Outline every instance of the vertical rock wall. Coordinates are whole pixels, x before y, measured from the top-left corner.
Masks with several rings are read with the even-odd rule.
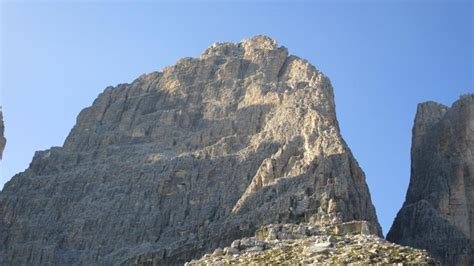
[[[461,97],[451,108],[432,102],[423,103],[418,106],[415,123],[413,128],[411,178],[405,202],[398,214],[390,231],[387,236],[388,240],[405,245],[426,249],[445,265],[472,265],[474,257],[473,237],[474,233],[474,95],[470,94]]]
[[[6,143],[6,139],[4,135],[5,127],[4,129],[3,113],[1,109],[0,110],[0,160],[2,159],[3,153]]]
[[[326,223],[355,220],[367,220],[375,233],[381,233],[364,175],[341,136],[336,116],[333,91],[330,80],[305,60],[288,54],[288,50],[266,36],[258,36],[238,43],[219,43],[211,46],[197,58],[185,58],[160,72],[143,75],[133,82],[108,88],[87,108],[80,113],[76,124],[62,146],[36,153],[29,168],[11,179],[0,194],[0,258],[6,264],[60,264],[64,265],[136,263],[142,261],[170,264],[185,262],[217,247],[230,244],[232,240],[253,234],[256,228],[269,223],[290,222]]]

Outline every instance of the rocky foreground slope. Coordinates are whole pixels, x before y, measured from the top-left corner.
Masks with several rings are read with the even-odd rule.
[[[359,220],[369,221],[372,232],[381,233],[364,175],[341,136],[336,116],[333,91],[330,80],[305,60],[289,54],[287,49],[266,36],[257,36],[238,43],[221,43],[211,46],[197,58],[185,58],[160,72],[143,75],[132,83],[109,87],[88,107],[79,114],[76,124],[62,146],[36,153],[28,169],[12,178],[0,194],[0,259],[2,264],[59,264],[63,265],[112,264],[126,264],[150,259],[161,264],[183,263],[220,247],[231,244],[232,240],[251,235],[261,226],[273,223],[305,222],[320,223]]]
[[[446,265],[474,265],[474,246],[473,242],[474,230],[474,94],[470,94],[461,97],[451,108],[434,102],[419,104],[413,128],[411,178],[405,202],[387,236],[388,240],[405,245],[426,249],[441,262]]]
[[[275,224],[264,226],[257,231],[254,237],[240,239],[232,242],[230,246],[223,249],[217,249],[211,254],[204,255],[201,259],[191,261],[185,265],[196,265],[279,265],[283,264],[290,265],[345,265],[349,264],[362,265],[390,264],[419,265],[436,265],[436,261],[428,255],[425,251],[397,245],[389,242],[371,233],[366,221],[353,221],[345,223],[314,226],[309,224]]]

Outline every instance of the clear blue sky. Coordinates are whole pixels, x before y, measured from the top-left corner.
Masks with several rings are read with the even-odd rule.
[[[2,100],[8,141],[1,168],[0,187],[15,174],[26,169],[35,151],[61,145],[72,127],[80,110],[90,105],[97,95],[107,86],[132,81],[142,73],[159,70],[183,57],[196,56],[213,42],[236,41],[258,34],[266,34],[277,40],[294,54],[307,59],[331,78],[335,91],[338,116],[343,135],[365,172],[380,223],[386,233],[404,200],[410,173],[411,130],[417,104],[430,99],[449,105],[461,94],[473,91],[473,1],[386,1],[384,2],[329,1],[313,3],[302,1],[297,3],[273,2],[237,2],[227,3],[207,2],[195,4],[166,4],[114,2],[103,3],[85,2],[66,3],[56,2],[39,4],[3,2],[1,6],[1,79]]]

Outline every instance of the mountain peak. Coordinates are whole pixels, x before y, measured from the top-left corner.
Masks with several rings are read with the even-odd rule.
[[[261,50],[274,51],[282,53],[287,56],[289,51],[284,47],[278,47],[278,43],[274,40],[267,36],[263,35],[257,35],[250,38],[242,40],[239,42],[231,42],[215,43],[208,47],[200,56],[200,58],[212,57],[215,56],[233,57],[245,56],[250,57],[257,52],[255,50]]]
[[[277,49],[278,45],[277,41],[265,35],[257,35],[247,39],[245,39],[240,42],[244,47],[254,49],[259,49],[272,50]]]
[[[363,172],[341,136],[336,116],[332,86],[328,79],[307,61],[288,54],[287,50],[268,37],[260,35],[237,43],[223,43],[212,45],[198,58],[184,58],[162,72],[155,72],[142,76],[131,83],[108,88],[88,107],[81,111],[63,146],[37,153],[27,170],[8,181],[0,195],[0,255],[9,264],[100,264],[113,265],[150,259],[161,264],[178,264],[200,256],[235,239],[251,235],[260,226],[278,223],[295,223],[328,224],[354,220],[367,221],[372,233],[382,235]]]

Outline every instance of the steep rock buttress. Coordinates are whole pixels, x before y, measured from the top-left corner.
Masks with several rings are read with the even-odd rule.
[[[185,58],[160,72],[143,75],[133,82],[108,88],[88,107],[79,114],[77,122],[62,147],[37,152],[27,170],[13,177],[0,194],[0,256],[5,264],[109,264],[136,263],[144,260],[167,264],[182,263],[245,236],[252,235],[257,228],[265,224],[291,222],[309,222],[317,224],[356,220],[368,221],[373,232],[381,233],[364,175],[341,136],[336,118],[333,91],[330,80],[305,60],[288,54],[288,50],[266,36],[258,36],[236,43],[219,43],[211,46],[197,58]]]
[[[411,168],[411,178],[405,202],[398,214],[387,236],[388,240],[401,244],[426,249],[442,263],[446,265],[472,265],[474,257],[473,237],[474,233],[474,94],[470,94],[461,97],[451,108],[432,102],[419,104],[414,124],[411,155],[412,159]]]

